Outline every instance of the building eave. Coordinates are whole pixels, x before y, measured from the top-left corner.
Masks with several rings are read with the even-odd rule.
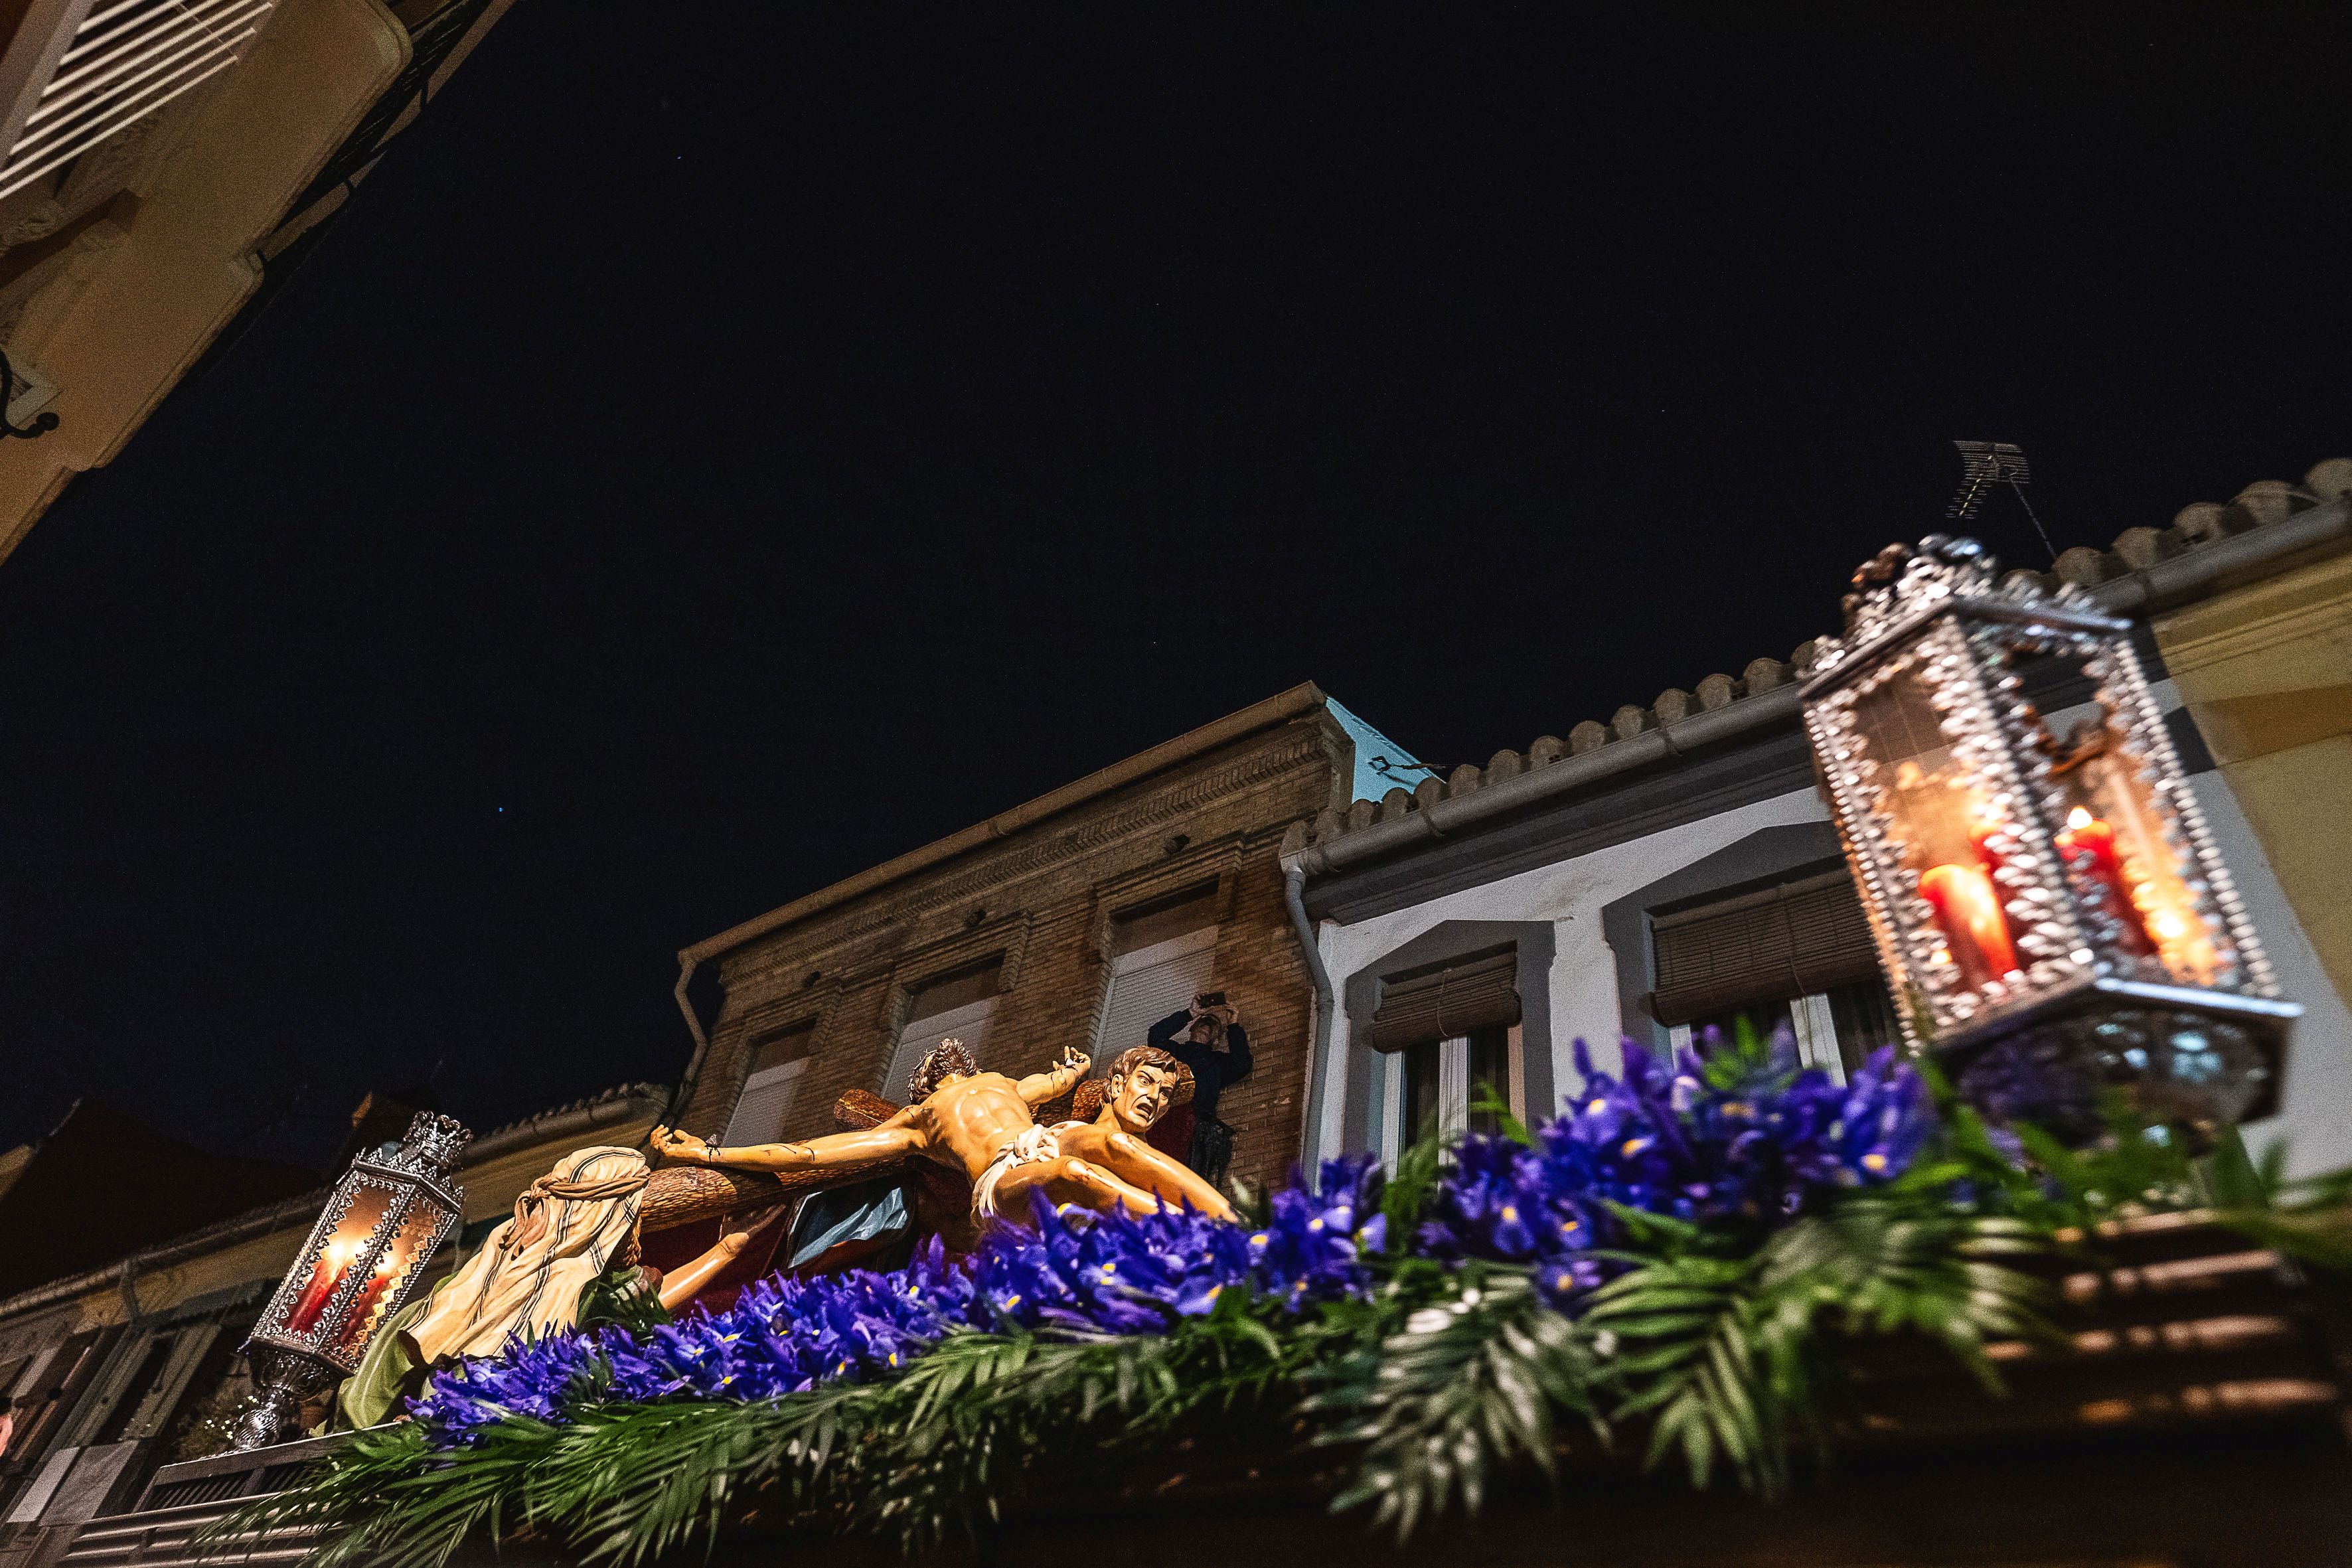
[[[1291,721],[1323,708],[1326,695],[1310,681],[1136,754],[986,820],[835,883],[681,950],[681,965],[691,967],[726,954],[761,938],[1029,828],[1091,801],[1207,754],[1239,739]]]

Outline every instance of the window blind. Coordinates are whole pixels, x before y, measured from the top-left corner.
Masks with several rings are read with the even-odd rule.
[[[908,1092],[908,1079],[926,1054],[949,1037],[957,1037],[977,1061],[984,1060],[985,1039],[997,1001],[992,995],[944,1013],[918,1017],[908,1023],[900,1037],[879,1089],[886,1099],[903,1104]]]
[[[1475,1030],[1517,1024],[1521,1018],[1520,1000],[1516,989],[1517,951],[1507,950],[1384,981],[1380,1003],[1370,1029],[1372,1048],[1396,1051],[1430,1041],[1463,1037]]]
[[[1876,975],[1877,953],[1872,931],[1847,871],[1842,868],[1653,921],[1657,977],[1652,1009],[1657,1020],[1673,1026],[1731,1006],[1805,996]]]
[[[782,1137],[792,1110],[796,1086],[808,1060],[803,1057],[752,1074],[747,1080],[719,1142],[727,1147],[740,1147],[778,1142]]]
[[[1211,988],[1217,930],[1213,924],[1115,957],[1113,975],[1101,1026],[1097,1032],[1092,1076],[1102,1076],[1119,1052],[1144,1045],[1150,1026],[1173,1013],[1186,1008],[1200,992]]]

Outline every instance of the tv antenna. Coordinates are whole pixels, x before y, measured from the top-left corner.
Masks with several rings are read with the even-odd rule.
[[[1952,523],[1964,523],[1975,517],[1993,486],[2006,483],[2032,521],[2053,563],[2058,552],[2023,492],[2032,480],[2029,461],[2020,447],[2011,443],[1954,440],[1963,468],[1959,486],[1947,510],[1946,521]]]

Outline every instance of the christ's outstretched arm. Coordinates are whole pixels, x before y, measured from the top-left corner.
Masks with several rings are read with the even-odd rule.
[[[1019,1080],[1017,1088],[1024,1102],[1034,1109],[1068,1094],[1083,1078],[1090,1066],[1090,1058],[1074,1047],[1065,1049],[1062,1063],[1046,1072],[1031,1075]]]
[[[908,1113],[904,1111],[872,1129],[825,1135],[802,1142],[785,1142],[734,1147],[714,1147],[697,1136],[676,1129],[655,1129],[652,1146],[666,1158],[683,1163],[732,1167],[782,1174],[820,1170],[840,1170],[917,1154],[929,1145],[924,1134],[909,1123]]]

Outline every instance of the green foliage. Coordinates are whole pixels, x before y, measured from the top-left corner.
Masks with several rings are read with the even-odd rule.
[[[722,1519],[756,1507],[823,1526],[887,1532],[919,1549],[993,1515],[1048,1455],[1076,1468],[1174,1437],[1201,1418],[1277,1417],[1294,1403],[1310,1367],[1364,1333],[1361,1304],[1293,1320],[1277,1305],[1228,1289],[1211,1311],[1156,1336],[950,1335],[887,1383],[834,1385],[782,1400],[744,1405],[694,1402],[593,1407],[564,1426],[512,1419],[486,1428],[478,1445],[436,1456],[404,1426],[363,1435],[305,1485],[255,1504],[215,1527],[215,1537],[335,1527],[311,1568],[381,1563],[438,1568],[465,1539],[495,1542],[525,1534],[565,1543],[591,1560],[635,1564],[709,1536]]]
[[[1826,1459],[1853,1342],[1900,1335],[1934,1341],[1997,1392],[1990,1343],[2041,1334],[2042,1285],[2016,1264],[2104,1221],[2147,1209],[2201,1207],[2266,1245],[2352,1272],[2352,1175],[2291,1184],[2275,1150],[2259,1163],[2231,1135],[2200,1156],[2174,1129],[2151,1130],[2117,1110],[2106,1138],[2085,1151],[2024,1131],[2022,1164],[1992,1129],[1946,1097],[1943,1142],[1892,1184],[1851,1192],[1759,1237],[1620,1208],[1619,1273],[1563,1312],[1544,1301],[1524,1269],[1488,1262],[1450,1266],[1407,1254],[1448,1159],[1434,1128],[1405,1152],[1381,1200],[1391,1237],[1370,1295],[1299,1312],[1235,1288],[1160,1335],[952,1332],[886,1382],[835,1385],[771,1402],[597,1405],[562,1426],[515,1418],[488,1427],[473,1447],[434,1454],[411,1426],[366,1432],[297,1488],[254,1504],[211,1532],[218,1548],[248,1532],[320,1531],[308,1568],[441,1568],[459,1545],[530,1538],[625,1568],[709,1540],[723,1521],[762,1516],[816,1530],[884,1533],[918,1551],[993,1520],[1039,1474],[1063,1488],[1213,1433],[1220,1452],[1307,1440],[1355,1464],[1333,1504],[1403,1536],[1454,1508],[1475,1511],[1507,1468],[1549,1475],[1569,1448],[1633,1447],[1704,1487],[1720,1474],[1763,1496],[1784,1491],[1806,1462]],[[1747,1084],[1771,1066],[1756,1041],[1738,1033],[1708,1066]]]
[[[1793,1078],[1797,1069],[1776,1057],[1770,1037],[1758,1030],[1751,1016],[1745,1012],[1735,1014],[1730,1035],[1704,1058],[1700,1071],[1712,1087],[1727,1092],[1754,1091],[1766,1083]]]
[[[2037,1332],[2036,1283],[2000,1260],[2040,1249],[2032,1228],[2010,1217],[1956,1214],[1925,1187],[1853,1196],[1819,1215],[1802,1216],[1746,1256],[1726,1254],[1703,1230],[1658,1216],[1638,1216],[1638,1232],[1660,1244],[1657,1252],[1593,1293],[1581,1324],[1621,1348],[1609,1367],[1622,1395],[1612,1420],[1645,1419],[1650,1426],[1649,1464],[1678,1452],[1695,1485],[1706,1486],[1720,1464],[1751,1489],[1772,1495],[1786,1487],[1791,1452],[1801,1446],[1826,1452],[1827,1419],[1835,1403],[1836,1340],[1913,1332],[1937,1339],[1991,1384],[1987,1341]]]
[[[1469,1512],[1480,1508],[1492,1471],[1516,1461],[1530,1462],[1549,1476],[1554,1466],[1561,1415],[1580,1419],[1601,1446],[1611,1437],[1591,1394],[1593,1358],[1590,1337],[1543,1301],[1522,1271],[1486,1268],[1459,1276],[1446,1305],[1428,1305],[1407,1316],[1401,1330],[1362,1346],[1332,1370],[1330,1387],[1307,1402],[1307,1414],[1329,1419],[1317,1443],[1361,1447],[1355,1482],[1333,1501],[1335,1511],[1374,1503],[1374,1525],[1392,1525],[1401,1539],[1458,1498]]]
[[[643,1270],[633,1268],[604,1272],[582,1288],[575,1321],[581,1329],[613,1326],[637,1335],[648,1334],[655,1329],[672,1321],[669,1312],[662,1306],[657,1290],[647,1284]]]
[[[1534,1148],[1535,1141],[1531,1131],[1512,1113],[1508,1102],[1492,1085],[1482,1080],[1473,1086],[1471,1110],[1474,1116],[1490,1116],[1500,1134],[1525,1148]]]
[[[1391,1258],[1402,1256],[1425,1215],[1443,1174],[1449,1141],[1433,1123],[1411,1144],[1402,1151],[1382,1189],[1381,1208],[1387,1226],[1386,1251]]]
[[[2284,1177],[2286,1147],[2274,1140],[2256,1162],[2236,1127],[2223,1127],[2205,1142],[2190,1130],[2146,1118],[2120,1093],[2103,1101],[2104,1135],[2085,1148],[2074,1148],[2040,1129],[2022,1124],[2011,1130],[2023,1158],[2003,1150],[1979,1116],[1956,1098],[1931,1068],[1921,1068],[1941,1101],[1947,1158],[1907,1173],[1904,1184],[1948,1191],[1955,1181],[1966,1182],[1985,1206],[2019,1217],[2042,1232],[2092,1234],[2101,1225],[2150,1213],[2206,1211],[2221,1225],[2285,1255],[2331,1272],[2352,1273],[2352,1168],[2297,1181]]]

